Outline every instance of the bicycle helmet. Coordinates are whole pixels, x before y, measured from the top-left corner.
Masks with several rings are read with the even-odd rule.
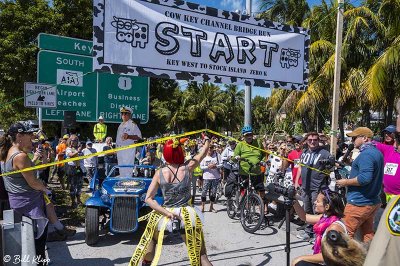
[[[242,128],[241,132],[243,136],[244,135],[248,133],[252,133],[253,131],[252,127],[248,125],[246,125]]]

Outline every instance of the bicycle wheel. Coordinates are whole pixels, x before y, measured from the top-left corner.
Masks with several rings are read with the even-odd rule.
[[[243,201],[241,206],[240,215],[241,219],[240,219],[242,226],[246,232],[250,233],[254,233],[256,231],[260,228],[264,218],[264,204],[260,196],[257,194],[250,193],[252,194],[247,195]]]
[[[238,209],[239,203],[240,193],[238,189],[236,187],[235,191],[235,195],[231,198],[227,199],[227,213],[229,218],[234,219],[238,213]]]

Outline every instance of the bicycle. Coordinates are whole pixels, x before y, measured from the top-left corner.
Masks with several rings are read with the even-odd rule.
[[[249,233],[253,233],[257,231],[261,226],[264,220],[264,202],[262,198],[257,193],[255,189],[252,185],[251,179],[251,175],[249,173],[247,178],[241,182],[247,183],[247,187],[244,191],[244,195],[242,197],[240,207],[240,219],[242,226],[245,231]],[[250,166],[249,172],[253,168],[259,164],[253,164],[246,160],[246,161]]]

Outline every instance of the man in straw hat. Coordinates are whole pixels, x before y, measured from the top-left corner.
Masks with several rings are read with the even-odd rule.
[[[123,106],[120,110],[122,122],[118,128],[116,139],[117,148],[130,145],[136,142],[142,138],[141,132],[136,123],[131,120],[132,112],[132,108]],[[118,165],[133,165],[135,162],[136,148],[135,148],[120,151],[118,151],[117,154]],[[133,168],[121,167],[119,170],[121,176],[132,176]]]

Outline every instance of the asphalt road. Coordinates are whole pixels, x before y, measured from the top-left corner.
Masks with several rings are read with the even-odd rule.
[[[216,204],[217,213],[206,212],[204,230],[207,251],[210,261],[215,265],[272,265],[281,266],[286,265],[285,241],[286,233],[284,227],[277,229],[277,225],[260,230],[253,234],[246,233],[238,220],[229,219],[222,204]],[[96,246],[90,247],[85,242],[84,227],[77,228],[77,234],[65,242],[56,242],[48,243],[48,255],[51,261],[50,265],[60,266],[67,265],[93,265],[98,266],[127,265],[131,257],[145,227],[145,223],[142,223],[138,231],[131,234],[122,234],[114,235],[106,231],[102,232],[100,239]],[[189,265],[186,247],[180,238],[169,235],[165,239],[159,265]],[[295,238],[297,225],[291,224],[291,259],[300,255],[312,253],[312,245]]]

